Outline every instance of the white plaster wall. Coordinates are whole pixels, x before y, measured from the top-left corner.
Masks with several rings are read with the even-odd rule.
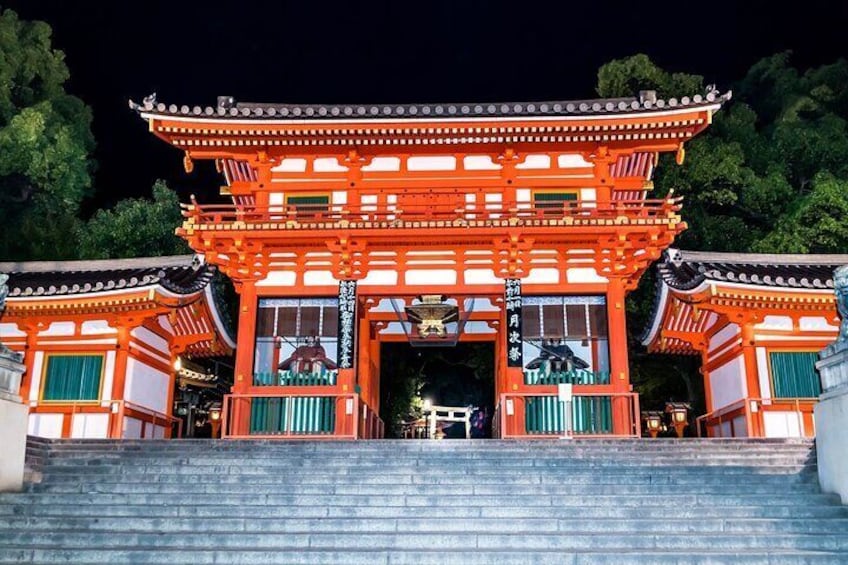
[[[566,271],[566,276],[569,283],[604,283],[608,282],[607,278],[598,275],[596,269],[593,267],[580,267],[578,268],[568,268]]]
[[[107,321],[103,320],[92,320],[90,321],[86,321],[81,324],[81,334],[86,335],[116,334],[117,330],[109,325]]]
[[[774,438],[802,437],[801,428],[801,424],[798,413],[792,412],[764,411],[762,414],[763,418],[765,437]]]
[[[109,414],[75,414],[72,419],[71,426],[71,438],[85,438],[104,439],[108,437]]]
[[[359,286],[367,286],[372,285],[376,286],[383,285],[396,285],[398,280],[398,275],[397,271],[391,270],[371,270],[367,273],[366,277],[357,282]]]
[[[746,420],[744,416],[737,416],[733,421],[733,429],[735,433],[733,437],[748,437],[747,424]]]
[[[816,431],[816,448],[819,480],[821,487],[824,492],[840,494],[843,504],[848,504],[848,464],[846,464],[846,454],[848,454],[848,432],[848,387],[843,387],[833,392],[824,394],[814,408],[814,416]]]
[[[33,361],[32,370],[30,375],[31,379],[30,390],[30,402],[37,402],[39,398],[43,368],[44,358],[44,353],[38,350],[33,357]]]
[[[488,285],[497,284],[503,284],[503,281],[496,276],[493,269],[466,269],[464,272],[464,280],[465,284],[490,284]]]
[[[300,158],[284,158],[277,166],[271,169],[274,172],[305,172],[306,168],[306,159]]]
[[[497,170],[501,168],[499,164],[494,162],[490,156],[484,155],[471,155],[464,157],[464,166],[466,170]]]
[[[422,270],[414,270],[410,269],[405,274],[405,284],[410,285],[455,285],[457,281],[457,271],[444,269]]]
[[[296,281],[296,273],[292,271],[272,271],[261,281],[257,281],[257,286],[294,286]]]
[[[828,320],[824,317],[802,317],[800,320],[799,326],[802,331],[838,331],[839,326],[830,324]]]
[[[374,157],[370,163],[362,167],[362,171],[400,171],[400,159],[397,157]]]
[[[526,156],[525,160],[523,162],[516,165],[515,169],[549,169],[551,166],[551,160],[550,156],[543,154],[531,154]]]
[[[743,356],[740,355],[727,363],[709,372],[709,377],[712,402],[712,410],[717,410],[741,399],[747,396],[746,376]]]
[[[717,348],[722,344],[734,337],[737,337],[739,333],[739,326],[731,323],[726,326],[716,333],[710,340],[709,346],[710,352],[718,352]]]
[[[38,336],[71,336],[75,334],[75,322],[54,322],[45,330],[39,332]]]
[[[558,269],[554,268],[532,268],[528,275],[522,282],[522,284],[559,284],[560,274]]]
[[[338,285],[338,281],[333,276],[331,271],[325,270],[321,270],[319,271],[308,271],[304,273],[304,285],[309,286],[329,286]]]
[[[130,358],[127,362],[127,370],[124,397],[127,401],[164,413],[170,413],[167,406],[169,382],[172,376],[147,365],[135,359]]]
[[[756,356],[758,375],[758,380],[760,391],[759,397],[763,398],[771,398],[771,391],[768,358],[766,348],[762,347],[756,347]]]
[[[28,434],[35,436],[49,438],[61,438],[64,414],[30,414],[28,429]]]
[[[102,384],[101,392],[101,400],[113,400],[112,393],[114,378],[116,351],[107,351],[105,356],[103,377],[104,381]]]
[[[414,156],[407,159],[407,169],[410,171],[425,171],[448,170],[456,170],[456,158],[452,156]]]
[[[26,333],[18,329],[17,324],[9,323],[0,323],[0,342],[4,338],[19,337],[26,337]]]
[[[781,316],[767,315],[762,322],[754,326],[754,329],[779,330],[792,330],[792,319],[787,316]]]
[[[123,438],[128,439],[137,439],[141,438],[141,434],[142,422],[137,419],[129,417],[124,417],[124,429]]]
[[[563,154],[558,156],[558,166],[564,168],[586,167],[590,167],[593,165],[584,159],[582,155],[578,154]]]
[[[149,348],[161,353],[168,359],[170,355],[167,341],[144,327],[138,327],[131,331],[132,336],[144,344]]]

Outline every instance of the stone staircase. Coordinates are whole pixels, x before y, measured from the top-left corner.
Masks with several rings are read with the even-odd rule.
[[[0,495],[0,563],[136,563],[140,564],[273,563],[407,564],[486,563],[614,563],[848,564],[848,509],[818,489],[813,443],[801,440],[644,440],[508,442],[490,440],[317,442],[174,440],[123,441],[69,440],[33,443],[42,478],[25,493]]]

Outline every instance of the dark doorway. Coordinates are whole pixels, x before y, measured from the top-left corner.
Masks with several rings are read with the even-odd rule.
[[[462,342],[453,347],[413,347],[407,343],[381,343],[381,406],[380,415],[386,426],[386,437],[403,437],[403,423],[420,416],[422,405],[426,398],[434,405],[451,406],[471,406],[479,409],[472,418],[472,437],[491,437],[491,419],[494,408],[494,344],[490,342]],[[464,437],[464,425],[458,424],[444,430],[448,438]]]

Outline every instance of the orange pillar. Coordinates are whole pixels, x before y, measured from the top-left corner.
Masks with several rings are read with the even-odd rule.
[[[369,402],[369,406],[375,414],[379,414],[380,406],[380,391],[381,379],[380,356],[380,341],[375,330],[375,336],[369,336],[371,346],[370,351],[371,362],[373,369],[371,377],[371,396]]]
[[[113,384],[111,394],[111,400],[124,400],[128,356],[129,350],[130,328],[126,325],[120,322],[116,328],[118,333],[116,349],[116,353],[113,376]],[[117,412],[112,412],[111,417],[109,434],[109,438],[114,439],[119,439],[123,437],[124,411],[122,406]]]
[[[627,347],[625,297],[624,280],[619,277],[610,277],[607,290],[607,308],[609,335],[611,389],[616,393],[630,392],[630,386]],[[631,418],[638,415],[631,415],[629,400],[625,398],[614,398],[612,403],[613,413],[613,434],[625,434],[630,432],[632,425]]]
[[[754,398],[761,398],[762,396],[759,385],[758,370],[756,358],[756,352],[754,344],[754,333],[753,322],[745,319],[741,324],[741,329],[742,351],[746,377],[747,399]],[[763,435],[759,423],[759,413],[755,414],[750,413],[750,410],[745,410],[747,431],[749,437],[760,437]]]
[[[236,287],[240,295],[234,379],[232,390],[235,394],[247,392],[253,381],[253,364],[257,311],[258,307],[256,285],[254,280],[246,280]],[[247,434],[249,430],[247,428],[250,416],[249,404],[237,401],[233,405],[230,423],[231,433],[238,434]]]
[[[23,362],[26,368],[22,379],[19,393],[25,405],[30,406],[30,388],[32,384],[34,363],[37,346],[38,330],[38,326],[19,326],[20,330],[26,332],[26,339]]]
[[[367,316],[365,314],[358,320],[357,335],[358,340],[357,342],[358,354],[356,366],[357,380],[360,398],[368,404],[372,393],[371,361],[370,356],[371,352],[370,335],[370,322]]]

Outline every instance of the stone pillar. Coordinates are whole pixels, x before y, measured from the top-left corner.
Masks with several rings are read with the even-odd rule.
[[[28,405],[22,402],[20,391],[22,376],[26,368],[22,361],[22,356],[0,344],[0,433],[3,439],[3,452],[0,458],[0,492],[13,491],[21,491],[23,486],[28,418]],[[0,274],[0,314],[3,311],[8,290],[6,283],[8,275]]]
[[[848,504],[848,465],[846,465],[846,453],[848,453],[848,436],[845,432],[848,427],[848,265],[837,269],[834,276],[839,311],[842,316],[842,323],[837,341],[820,352],[820,360],[816,365],[821,377],[822,393],[814,409],[814,417],[816,433],[816,446],[819,481],[823,492],[838,493],[844,504]]]

